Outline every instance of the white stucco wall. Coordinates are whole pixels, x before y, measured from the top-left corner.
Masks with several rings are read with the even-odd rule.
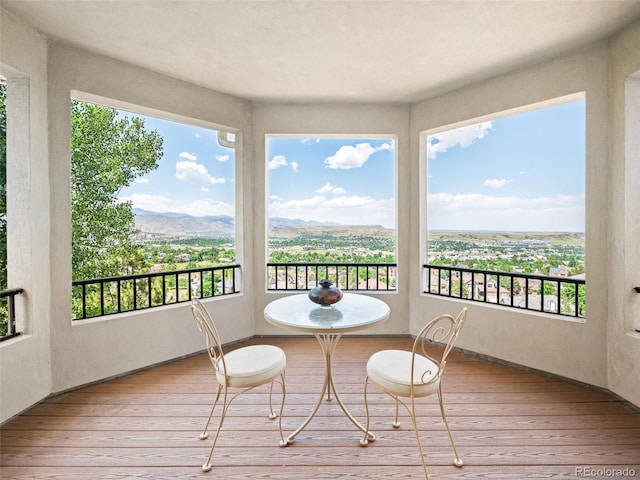
[[[342,136],[357,135],[397,135],[397,205],[398,293],[382,293],[374,296],[382,299],[391,306],[391,317],[381,324],[358,333],[367,334],[397,334],[408,333],[409,303],[408,266],[409,258],[409,232],[411,219],[409,215],[410,192],[408,134],[409,107],[400,105],[376,105],[348,104],[338,105],[316,104],[259,104],[254,106],[253,115],[254,146],[255,156],[252,170],[256,179],[254,203],[254,244],[255,274],[254,278],[256,333],[261,334],[281,334],[286,333],[264,322],[263,311],[266,304],[282,295],[277,293],[267,293],[265,284],[266,274],[266,181],[261,180],[266,178],[265,134],[297,134],[311,137],[322,134]]]
[[[51,335],[52,393],[201,350],[205,345],[195,326],[187,304],[71,323],[71,290],[71,246],[69,145],[70,141],[70,99],[73,91],[113,100],[112,105],[119,106],[127,104],[144,106],[150,114],[151,109],[168,114],[168,118],[188,118],[238,129],[251,136],[250,107],[248,102],[172,79],[110,59],[52,42],[49,48],[49,102],[51,185],[53,202],[52,251],[54,277],[51,282],[53,305],[51,319]],[[246,291],[242,296],[206,301],[207,305],[220,325],[220,331],[226,342],[253,336],[252,297]],[[249,247],[239,244],[239,257],[244,260],[243,278],[251,283],[250,257],[245,250]],[[241,176],[237,186],[239,195],[251,196],[251,190],[240,182],[248,176]],[[248,216],[247,206],[252,204],[239,201],[238,206]],[[241,167],[243,159],[242,152],[236,159]],[[244,232],[250,237],[252,233],[250,226]],[[252,152],[244,148],[244,156]]]
[[[633,287],[640,284],[640,68],[640,21],[611,40],[609,90],[610,94],[609,117],[610,150],[608,216],[610,236],[608,282],[610,286],[608,298],[608,355],[606,361],[608,368],[608,388],[636,405],[640,405],[640,334],[634,330],[640,328],[640,294],[634,292]]]
[[[521,313],[512,309],[481,305],[473,302],[455,301],[421,294],[421,248],[417,231],[412,236],[412,283],[413,301],[411,325],[414,332],[426,318],[441,312],[456,313],[463,306],[469,306],[468,320],[457,345],[463,348],[526,366],[571,378],[607,389],[607,309],[609,284],[607,280],[608,230],[607,219],[610,207],[607,200],[607,99],[608,51],[606,45],[600,45],[565,57],[497,77],[416,105],[411,112],[411,136],[412,178],[425,177],[425,172],[419,161],[419,134],[423,131],[581,92],[586,92],[587,116],[586,123],[586,236],[587,320],[583,323],[534,312]],[[420,205],[419,183],[413,182],[412,205]],[[426,215],[413,211],[412,215],[417,225]]]
[[[50,266],[49,220],[50,204],[48,170],[46,73],[47,51],[46,39],[5,12],[0,12],[0,73],[8,79],[8,109],[26,109],[29,114],[15,117],[9,111],[7,144],[8,158],[8,221],[11,235],[8,241],[9,288],[24,288],[26,293],[16,298],[17,316],[17,329],[24,334],[0,344],[0,423],[47,396],[51,389],[49,319],[51,315],[51,294],[49,286]]]

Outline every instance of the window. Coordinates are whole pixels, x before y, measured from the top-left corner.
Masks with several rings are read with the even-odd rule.
[[[267,164],[268,226],[268,249],[268,290],[309,289],[326,277],[342,289],[365,290],[394,290],[396,283],[396,204],[395,197],[396,141],[394,136],[376,137],[346,137],[324,136],[310,137],[269,135],[266,139]]]
[[[235,205],[235,133],[133,113],[102,105],[80,101],[72,101],[72,157],[71,161],[74,300],[74,318],[82,318],[185,301],[193,294],[200,296],[235,293],[240,286],[236,262]]]
[[[493,118],[423,133],[427,169],[426,225],[427,225],[425,292],[569,315],[584,316],[585,137],[585,99],[580,95],[502,114]],[[498,271],[511,275],[495,275]]]

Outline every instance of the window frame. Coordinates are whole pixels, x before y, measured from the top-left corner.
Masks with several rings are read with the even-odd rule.
[[[224,266],[225,271],[232,269],[236,272],[233,276],[238,288],[232,291],[213,296],[217,299],[224,299],[234,295],[241,295],[244,290],[242,267],[244,260],[244,240],[241,234],[243,230],[242,187],[242,168],[243,134],[240,129],[196,118],[173,113],[77,90],[70,90],[70,107],[72,101],[80,101],[105,106],[133,115],[152,117],[165,121],[207,129],[214,131],[218,140],[223,140],[225,148],[235,148],[234,161],[234,221],[235,225],[234,234],[235,254],[236,260],[233,265]],[[129,314],[150,308],[163,307],[175,305],[184,301],[179,299],[175,302],[138,308],[134,310],[118,311],[95,316],[73,318],[73,324],[80,324],[79,320],[103,320],[123,314]],[[187,269],[177,271],[180,275],[185,275],[192,270]],[[157,276],[152,271],[138,276]],[[200,270],[207,270],[198,267],[191,273],[198,274]],[[189,298],[197,292],[189,290]],[[80,285],[84,281],[80,280],[72,283]],[[216,270],[224,268],[216,266],[210,269]]]
[[[427,246],[429,230],[428,225],[427,203],[428,195],[428,160],[427,156],[428,144],[427,140],[429,136],[440,133],[488,121],[502,119],[507,117],[577,101],[583,101],[587,104],[587,96],[585,91],[581,91],[570,94],[483,115],[419,131],[419,206],[420,217],[419,234],[420,262],[418,266],[420,282],[420,296],[427,296],[431,295],[427,288],[429,277],[425,272],[424,266],[428,264],[429,254]],[[523,309],[521,313],[529,313],[548,314],[556,318],[571,319],[573,318],[546,311],[542,302],[541,310]],[[466,298],[445,295],[442,299],[457,301],[472,301]],[[497,302],[482,302],[485,306],[503,307],[498,298]],[[587,226],[585,223],[585,263],[587,257],[586,244]],[[585,317],[576,319],[582,323],[585,321]],[[585,136],[587,132],[586,123],[587,119],[585,113]],[[585,154],[585,174],[586,176],[587,159]],[[504,308],[514,308],[508,305]],[[585,212],[586,210],[586,196],[585,198]],[[447,268],[456,268],[451,266]]]
[[[276,293],[283,290],[292,291],[291,288],[275,288],[269,288],[269,221],[270,217],[269,206],[270,193],[269,188],[269,169],[268,164],[270,159],[269,144],[269,138],[290,139],[313,139],[362,140],[372,139],[393,141],[394,151],[394,180],[393,184],[394,194],[394,255],[396,260],[394,266],[396,287],[380,289],[366,289],[378,293],[397,293],[400,267],[398,263],[399,253],[398,210],[399,178],[399,135],[394,133],[387,134],[341,133],[264,133],[264,206],[264,252],[265,266],[263,284],[266,293]],[[325,263],[312,265],[317,268],[327,268]],[[299,288],[297,286],[292,290],[306,290],[306,284]],[[303,269],[311,268],[311,264],[301,264]]]

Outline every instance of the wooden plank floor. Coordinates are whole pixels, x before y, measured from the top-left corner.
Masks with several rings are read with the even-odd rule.
[[[200,468],[208,452],[210,442],[197,439],[208,414],[215,387],[207,356],[199,355],[47,399],[0,429],[0,477],[4,479],[171,479],[210,478],[239,479],[401,479],[422,478],[421,467],[409,419],[404,411],[400,430],[392,428],[393,404],[390,398],[377,392],[372,395],[372,428],[378,439],[365,448],[359,445],[360,435],[334,402],[324,402],[314,420],[297,437],[294,444],[284,448],[278,446],[277,424],[267,418],[268,390],[265,386],[242,395],[232,404],[214,456],[212,472],[202,473]],[[454,352],[449,360],[442,386],[449,420],[465,467],[458,469],[452,465],[453,458],[435,397],[420,401],[420,423],[431,479],[507,479],[640,478],[640,414],[605,393]],[[283,422],[287,434],[297,428],[310,412],[319,394],[324,361],[314,338],[266,338],[259,341],[283,346],[287,354],[287,398]],[[344,338],[338,346],[333,369],[341,397],[355,417],[364,421],[362,385],[366,360],[372,352],[386,348],[410,348],[409,338]]]

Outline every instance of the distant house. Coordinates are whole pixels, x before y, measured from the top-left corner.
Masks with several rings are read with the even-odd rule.
[[[361,281],[358,285],[358,290],[383,290],[387,289],[387,284],[374,278],[369,278],[371,279]]]
[[[446,294],[448,291],[448,284],[449,284],[448,280],[441,278],[440,275],[439,270],[434,268],[435,269],[430,269],[430,277],[429,281],[430,289],[430,293],[434,293],[439,294],[437,293]]]
[[[569,270],[566,266],[562,265],[561,266],[555,267],[550,269],[549,274],[551,276],[567,277],[568,275]]]
[[[173,257],[174,261],[176,262],[185,263],[183,262],[188,262],[192,259],[191,258],[190,254],[184,253],[183,253]]]
[[[464,283],[472,294],[473,299],[486,298],[487,302],[504,304],[510,302],[511,294],[510,290],[505,287],[500,287],[495,277],[476,274],[476,275],[467,274],[463,275]]]

